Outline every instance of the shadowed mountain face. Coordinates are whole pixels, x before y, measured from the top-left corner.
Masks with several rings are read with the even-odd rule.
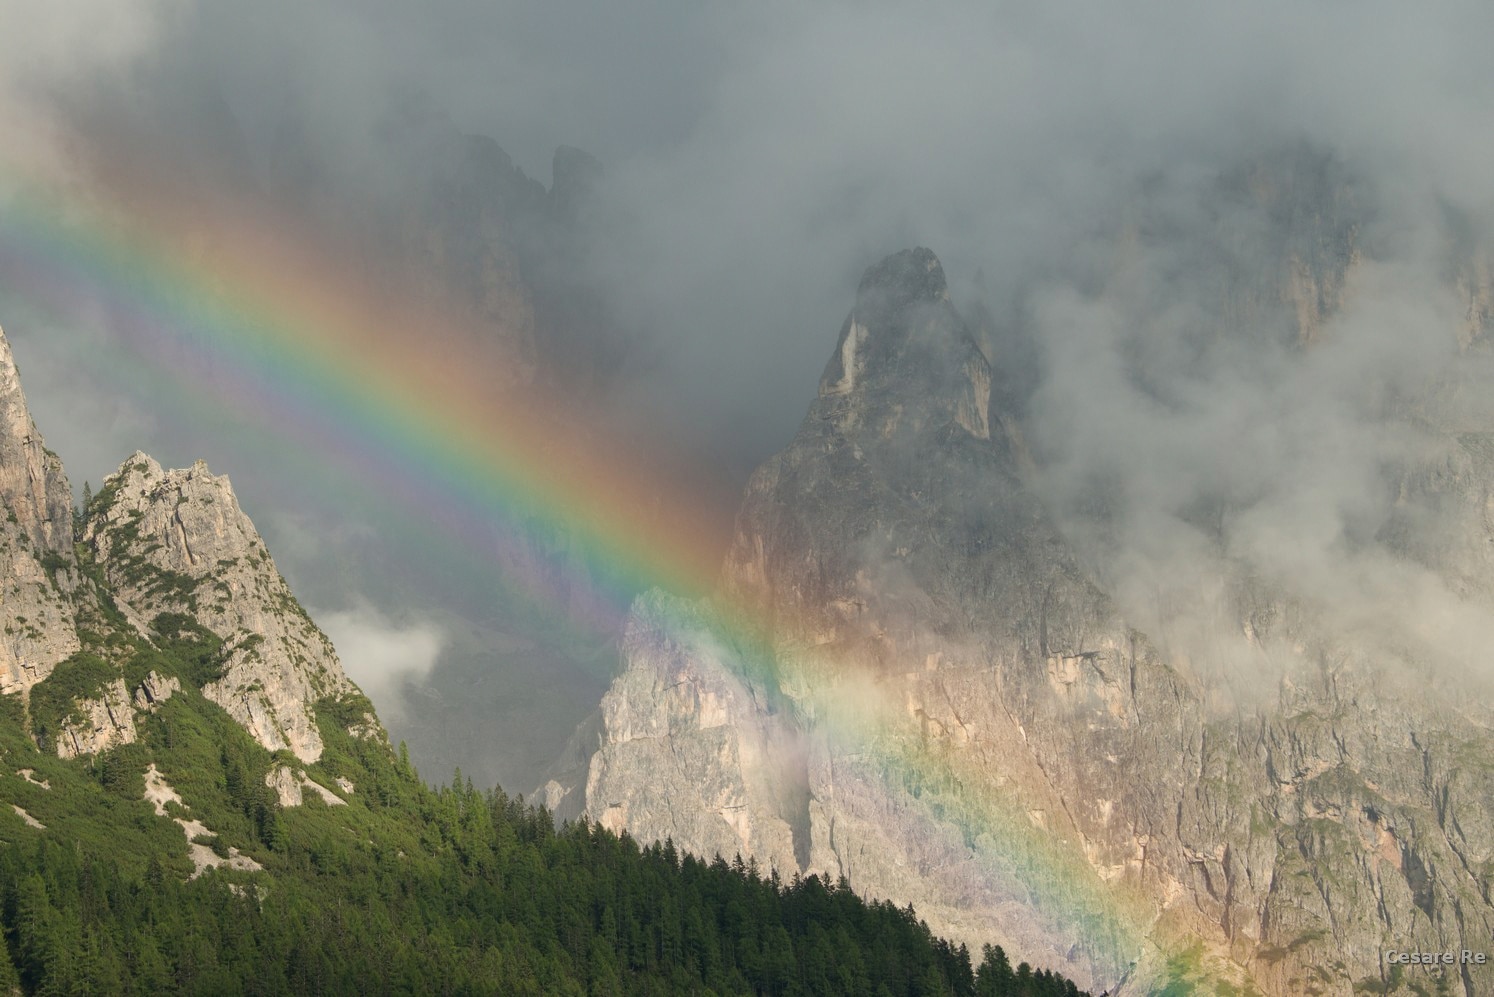
[[[1190,558],[1147,560],[1139,526],[1139,474],[1075,474],[1073,439],[1053,435],[1054,382],[976,344],[1006,342],[1021,359],[1020,331],[971,329],[950,304],[938,260],[918,248],[868,269],[804,422],[790,446],[759,468],[747,488],[716,604],[687,605],[656,593],[636,604],[624,646],[624,670],[544,791],[554,807],[692,850],[750,855],[782,872],[845,875],[859,891],[914,904],[935,928],[973,944],[992,941],[1094,988],[1139,994],[1167,979],[1189,987],[1209,980],[1279,994],[1411,993],[1419,981],[1385,962],[1386,949],[1481,951],[1494,929],[1494,739],[1471,644],[1488,632],[1493,469],[1476,416],[1458,403],[1485,365],[1477,269],[1450,267],[1442,292],[1471,301],[1465,329],[1444,329],[1449,346],[1404,386],[1352,402],[1389,433],[1412,432],[1416,445],[1372,462],[1371,489],[1324,552],[1263,544],[1252,520],[1294,484],[1252,490],[1222,475],[1212,493],[1168,507]],[[1360,243],[1363,208],[1328,164],[1303,156],[1285,170],[1224,178],[1234,221],[1213,232],[1166,233],[1165,216],[1125,219],[1111,271],[1096,274],[1092,300],[1114,299],[1125,382],[1158,406],[1175,405],[1241,349],[1240,384],[1271,368],[1296,377],[1333,357],[1363,300],[1375,301],[1375,250]],[[1178,333],[1191,347],[1168,371],[1149,367],[1140,322],[1169,286],[1204,309]],[[1447,986],[1470,995],[1494,989],[1494,970],[1471,964],[1448,973]],[[1137,597],[1157,567],[1176,566],[1175,593]],[[1144,286],[1127,269],[1138,255],[1178,264],[1149,266]],[[1071,397],[1073,419],[1105,409]],[[1243,238],[1240,217],[1259,223]]]

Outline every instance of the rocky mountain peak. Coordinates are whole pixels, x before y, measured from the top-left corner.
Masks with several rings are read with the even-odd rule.
[[[919,247],[894,254],[865,271],[852,310],[843,326],[837,346],[821,378],[817,415],[847,434],[867,428],[886,436],[956,423],[977,439],[989,437],[991,367],[962,319],[951,306],[942,265],[930,250]]]
[[[323,748],[313,705],[320,699],[353,691],[331,644],[292,595],[252,522],[242,511],[227,476],[215,475],[202,460],[185,469],[168,470],[138,450],[106,481],[89,509],[83,536],[121,611],[147,637],[166,619],[190,618],[223,641],[223,661],[217,675],[202,688],[205,695],[222,707],[269,750],[289,749],[305,762],[317,760]]]
[[[271,751],[288,750],[306,764],[318,760],[324,747],[316,709],[357,695],[330,642],[297,602],[225,476],[215,475],[203,460],[183,469],[168,469],[138,449],[106,480],[76,522],[70,490],[59,458],[46,449],[29,413],[9,345],[0,333],[0,497],[6,514],[0,520],[0,694],[20,694],[23,712],[41,694],[41,709],[33,714],[33,737],[65,757],[96,753],[136,739],[135,714],[149,711],[189,681]],[[131,674],[131,654],[185,643],[195,648],[191,675]],[[365,711],[346,728],[352,737],[383,738],[377,719]]]
[[[79,649],[71,596],[76,580],[72,547],[71,492],[59,459],[47,450],[29,412],[9,343],[0,331],[0,502],[4,506],[0,520],[0,693],[23,692],[46,677],[58,663]]]
[[[1397,648],[1363,637],[1347,642],[1284,611],[1279,624],[1302,661],[1277,701],[1230,705],[1121,612],[1088,571],[1021,470],[1018,430],[988,417],[990,367],[948,299],[933,254],[913,249],[869,270],[806,419],[790,444],[751,477],[723,574],[723,601],[763,623],[772,650],[733,655],[692,637],[685,612],[640,599],[623,650],[624,669],[603,701],[578,778],[545,788],[549,797],[647,841],[668,837],[685,850],[741,850],[782,873],[842,875],[859,891],[913,905],[936,931],[977,945],[992,940],[1033,963],[1051,965],[1098,993],[1202,992],[1205,980],[1268,995],[1408,992],[1384,973],[1385,938],[1419,951],[1474,950],[1493,928],[1488,722],[1397,673]],[[1489,467],[1481,457],[1426,472],[1427,487],[1461,510],[1448,534],[1459,551],[1486,546]],[[1271,616],[1219,627],[1219,641],[1248,639],[1260,654]],[[1486,966],[1465,972],[1459,993],[1494,993]],[[1194,947],[1196,965],[1175,965],[1169,953],[1181,937]],[[1461,434],[1459,445],[1482,454],[1483,435]],[[1086,921],[1098,911],[1116,911],[1113,922]]]
[[[857,290],[856,308],[860,313],[873,314],[879,311],[891,312],[917,304],[948,301],[947,281],[941,263],[932,251],[923,247],[916,247],[890,255],[866,270]]]

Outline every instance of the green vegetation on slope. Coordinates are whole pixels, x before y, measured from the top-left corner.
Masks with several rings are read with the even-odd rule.
[[[44,744],[52,744],[63,722],[75,714],[76,704],[80,701],[97,697],[108,683],[119,676],[119,672],[101,657],[84,651],[75,654],[58,664],[50,675],[31,689],[30,706],[33,733]]]
[[[135,682],[148,668],[183,679],[183,690],[137,720],[139,740],[96,757],[66,761],[36,747],[17,697],[0,697],[0,988],[30,993],[333,993],[670,994],[1077,995],[1071,983],[989,952],[975,971],[965,951],[933,937],[911,910],[862,900],[844,886],[813,878],[784,883],[740,863],[681,856],[669,845],[645,848],[584,822],[555,829],[547,813],[457,778],[448,787],[428,788],[382,738],[353,736],[371,705],[358,695],[316,704],[326,751],[312,766],[268,752],[196,689],[219,648],[179,619],[161,619],[159,648],[118,634],[104,642],[114,663],[83,654],[32,693],[51,719],[67,706],[59,694],[85,692],[117,674]],[[236,849],[264,866],[260,872],[216,868],[196,877],[183,829],[144,800],[144,771],[153,763],[184,801],[165,804],[169,814],[203,822],[216,855]],[[282,808],[265,775],[281,764],[331,789],[340,777],[354,784],[341,807],[310,793],[300,807]]]

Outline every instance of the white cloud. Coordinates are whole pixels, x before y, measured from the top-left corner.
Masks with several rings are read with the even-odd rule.
[[[397,622],[364,603],[348,611],[312,611],[312,616],[332,640],[347,673],[371,699],[386,724],[399,714],[404,683],[422,680],[429,674],[447,641],[443,632],[429,621]]]

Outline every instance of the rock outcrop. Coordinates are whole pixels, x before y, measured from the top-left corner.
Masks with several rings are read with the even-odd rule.
[[[22,692],[49,675],[54,666],[79,649],[71,595],[76,582],[72,543],[72,497],[59,457],[47,450],[29,412],[9,345],[0,331],[0,504],[0,617],[0,694]]]
[[[74,758],[86,754],[98,754],[114,746],[133,743],[137,736],[132,705],[122,677],[106,684],[100,696],[77,703],[72,716],[63,721],[55,739],[57,753],[61,758]]]
[[[1019,407],[992,393],[993,371],[947,297],[939,262],[924,249],[899,254],[867,272],[810,411],[793,443],[751,477],[716,603],[693,606],[651,595],[635,607],[620,674],[545,799],[645,841],[670,838],[684,850],[751,857],[783,874],[843,875],[861,892],[913,905],[935,930],[975,945],[989,941],[1098,990],[1138,994],[1167,979],[1187,988],[1207,981],[1279,995],[1413,992],[1414,980],[1385,963],[1385,950],[1483,951],[1494,934],[1494,741],[1486,711],[1459,681],[1426,664],[1420,647],[1391,642],[1375,629],[1342,630],[1294,596],[1236,577],[1220,614],[1220,661],[1256,661],[1245,673],[1136,630],[1030,488]],[[1406,490],[1442,496],[1462,537],[1431,531],[1409,512],[1380,539],[1394,555],[1433,567],[1475,599],[1486,593],[1489,478],[1466,443],[1450,434],[1448,450],[1405,474]],[[1320,319],[1299,285],[1275,299],[1300,322],[1293,337],[1308,350]],[[1467,995],[1494,991],[1494,967],[1462,965],[1447,981]],[[1341,284],[1329,271],[1309,298],[1331,311]],[[1329,251],[1333,266],[1350,266],[1355,254]]]
[[[0,334],[0,494],[15,525],[30,537],[33,549],[40,553],[50,551],[67,555],[72,549],[72,496],[60,459],[46,448],[29,412],[9,345]]]
[[[50,697],[46,732],[35,731],[65,757],[96,753],[136,740],[136,712],[151,712],[182,687],[182,678],[152,671],[129,688],[123,676],[108,680],[108,670],[124,667],[116,648],[132,643],[109,638],[123,627],[146,646],[198,627],[213,643],[215,660],[200,679],[202,690],[271,751],[288,749],[304,762],[314,762],[323,751],[313,706],[318,700],[355,693],[329,641],[295,599],[250,520],[240,508],[227,477],[214,476],[201,461],[189,469],[168,471],[138,451],[109,477],[76,523],[69,486],[59,458],[46,449],[29,413],[9,345],[0,333],[0,554],[0,694],[20,694],[25,710],[32,689],[66,660],[77,663],[70,707],[56,716],[57,698]],[[355,737],[383,737],[382,727],[371,714],[355,725]]]
[[[293,771],[289,766],[281,765],[273,768],[266,774],[265,785],[275,790],[281,806],[290,807],[302,805],[307,793],[315,794],[326,804],[332,806],[347,805],[345,801],[328,789],[309,779],[304,770]],[[351,792],[351,784],[344,791]]]
[[[180,680],[173,676],[163,676],[152,670],[136,688],[133,697],[133,703],[139,712],[154,712],[160,704],[182,689]]]
[[[629,667],[601,705],[599,746],[573,793],[554,779],[544,792],[547,805],[564,817],[575,815],[582,801],[595,820],[615,833],[647,827],[651,837],[687,842],[700,854],[749,855],[776,868],[796,869],[807,856],[806,842],[796,840],[795,793],[802,795],[802,782],[773,763],[798,731],[766,710],[747,681],[721,660],[733,652],[715,644],[709,620],[685,601],[654,592],[636,605],[624,642],[624,657],[631,662],[647,661],[647,667]]]
[[[223,640],[225,657],[220,676],[202,689],[269,750],[289,749],[305,762],[316,761],[323,748],[312,705],[319,699],[353,691],[330,642],[295,599],[250,520],[241,510],[227,477],[213,475],[202,461],[187,469],[166,471],[154,459],[137,452],[105,481],[89,512],[83,535],[120,608],[144,634],[163,613],[188,616]]]

